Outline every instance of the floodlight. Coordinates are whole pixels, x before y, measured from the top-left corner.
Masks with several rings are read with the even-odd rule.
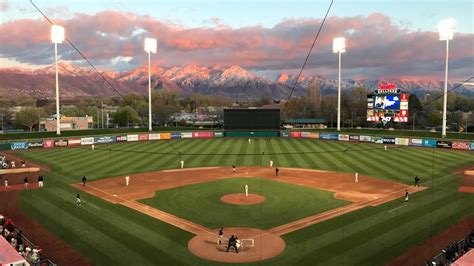
[[[144,44],[144,48],[145,52],[150,53],[156,53],[157,49],[157,39],[151,38],[145,38]]]
[[[345,43],[345,38],[343,37],[338,37],[333,39],[333,53],[344,53],[345,51],[346,46]]]
[[[57,25],[53,25],[51,28],[51,41],[54,43],[61,43],[64,41],[65,37],[65,31],[64,27]]]
[[[441,41],[448,40],[452,40],[453,38],[454,31],[456,26],[455,20],[452,18],[448,18],[450,19],[446,19],[440,22],[438,26],[439,36],[439,40],[443,40]]]

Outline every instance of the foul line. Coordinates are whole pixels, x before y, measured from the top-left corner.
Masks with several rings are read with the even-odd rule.
[[[392,213],[397,210],[407,206],[407,204],[404,204],[400,206],[395,208],[388,211],[388,213]]]

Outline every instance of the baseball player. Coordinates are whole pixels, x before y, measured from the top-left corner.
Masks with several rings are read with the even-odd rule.
[[[273,165],[273,160],[270,160],[270,167],[274,166]]]
[[[409,199],[409,193],[407,188],[406,191],[405,196],[404,203],[407,203]]]
[[[249,137],[248,142],[250,145],[251,143],[251,139]]]
[[[4,181],[5,190],[6,188],[7,190],[9,185],[8,184],[8,179],[7,177]]]
[[[246,183],[245,188],[245,194],[247,198],[248,196],[248,186]]]
[[[41,187],[39,188],[43,187],[43,183],[44,179],[42,175],[41,174],[38,178],[38,187]]]
[[[86,186],[87,179],[86,176],[83,176],[82,180],[83,186]]]
[[[414,181],[415,181],[414,185],[415,187],[419,187],[419,183],[420,179],[418,176],[415,176]]]
[[[26,190],[28,187],[28,177],[25,177],[24,180],[24,186]]]
[[[278,166],[275,170],[275,175],[278,176],[279,174],[279,170]]]
[[[223,229],[225,229],[221,227],[218,233],[218,239],[217,244],[220,245],[223,241]]]
[[[356,172],[355,175],[355,183],[358,183],[358,172]]]
[[[16,164],[15,161],[11,161],[11,168],[16,168]]]
[[[76,204],[77,206],[81,206],[81,200],[79,192],[77,192],[76,197]]]
[[[94,151],[95,147],[93,143],[91,146],[91,150]]]
[[[184,167],[184,161],[182,160],[180,161],[181,167],[182,170]]]
[[[129,186],[130,177],[128,176],[125,177],[126,185],[127,186]]]
[[[236,171],[236,166],[234,165],[232,165],[232,170],[234,174]]]
[[[387,146],[385,144],[384,146],[384,150],[386,151],[387,150]]]

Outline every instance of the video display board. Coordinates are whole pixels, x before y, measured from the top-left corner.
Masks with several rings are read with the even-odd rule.
[[[265,129],[271,129],[280,130],[280,109],[224,109],[224,129],[229,130],[233,130],[254,129],[258,130]]]
[[[378,123],[386,123],[390,122],[399,123],[404,123],[408,122],[408,94],[402,93],[400,89],[397,88],[395,84],[378,84],[378,89],[375,90],[373,94],[369,94],[367,97],[367,121]]]

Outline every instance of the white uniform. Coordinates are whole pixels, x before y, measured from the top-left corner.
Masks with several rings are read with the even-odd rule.
[[[245,193],[247,197],[248,195],[248,186],[246,183],[245,188]]]
[[[273,165],[273,160],[270,160],[270,167],[274,166]]]
[[[180,161],[181,167],[182,170],[184,167],[184,161]]]
[[[94,144],[92,144],[91,147],[92,150],[96,149],[95,148]]]
[[[15,161],[12,161],[11,164],[11,168],[16,168]]]
[[[385,150],[387,150],[387,146],[385,144],[384,149]]]
[[[5,180],[4,183],[5,188],[7,189],[8,187],[8,180]]]
[[[248,143],[251,144],[251,139],[248,139]]]
[[[125,177],[126,182],[126,186],[128,186],[129,185],[130,177],[128,176]]]
[[[358,183],[358,174],[356,171],[355,176],[355,183]]]

